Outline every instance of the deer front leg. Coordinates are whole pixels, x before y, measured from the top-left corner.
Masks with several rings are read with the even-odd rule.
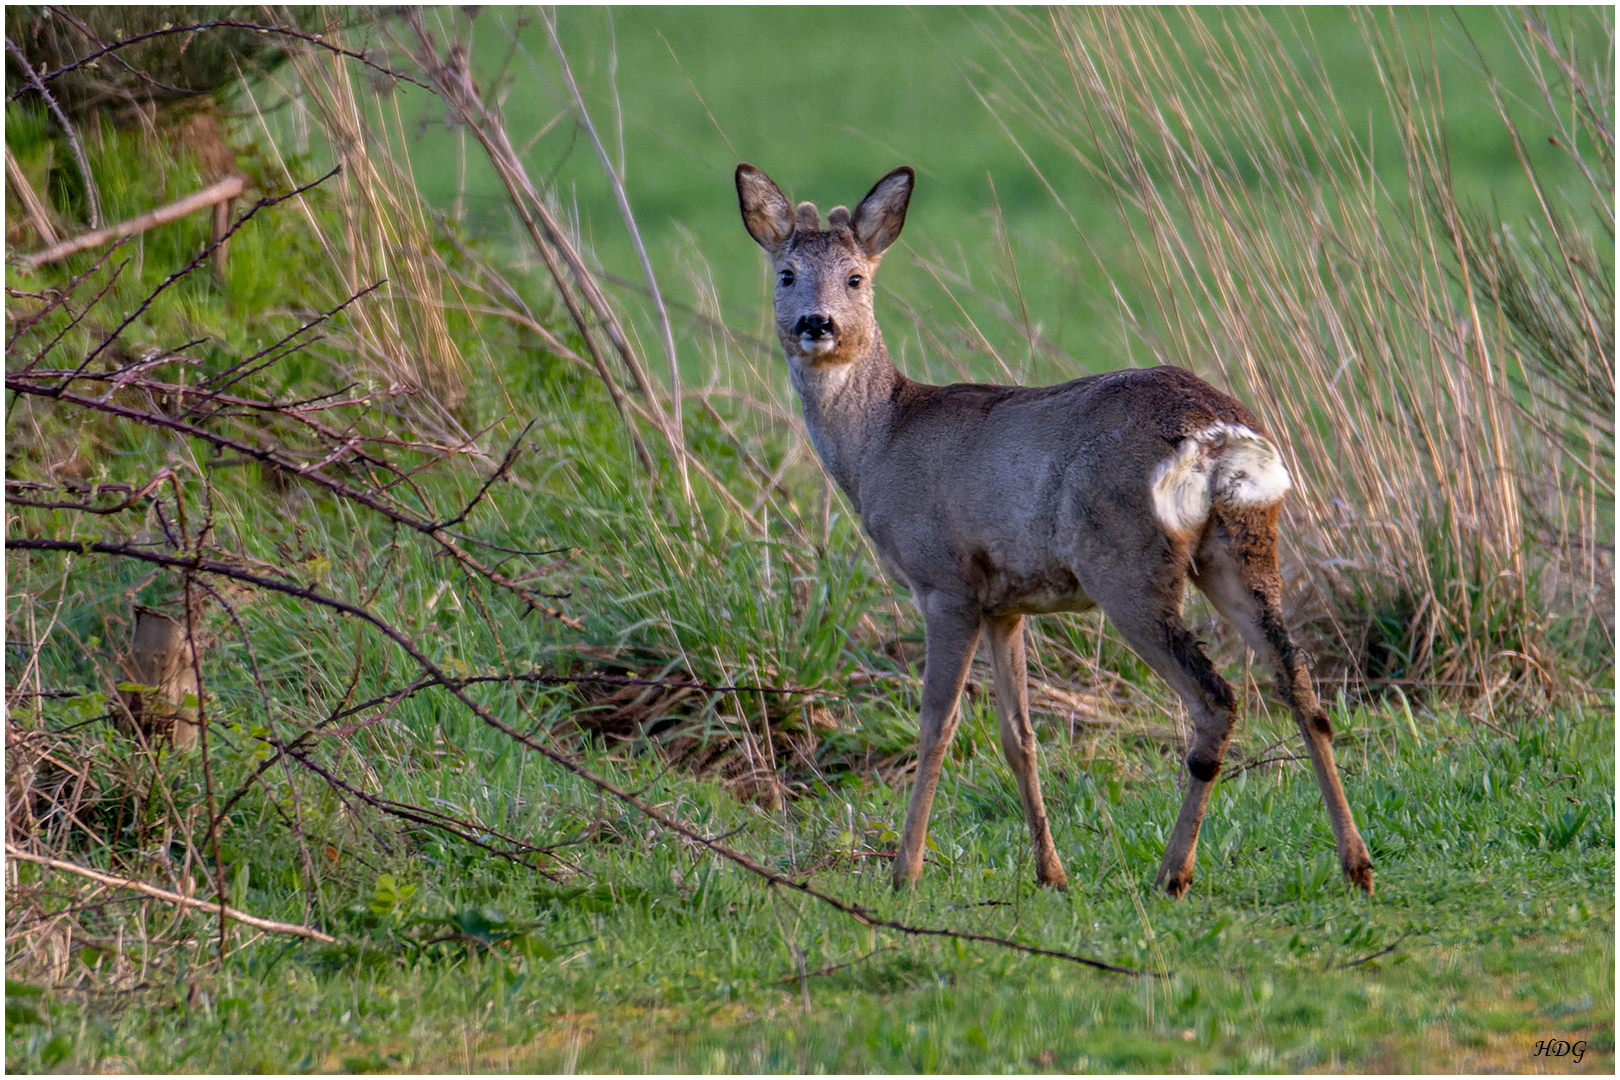
[[[926,632],[926,658],[919,725],[919,744],[917,766],[906,819],[893,871],[893,881],[896,889],[915,883],[922,873],[927,824],[944,757],[959,720],[957,706],[979,634],[980,612],[976,602],[935,592],[920,597]]]
[[[1035,854],[1037,883],[1062,889],[1066,888],[1067,880],[1052,839],[1037,773],[1037,744],[1028,709],[1027,674],[1022,615],[985,619],[984,623],[993,667],[1002,748],[1019,788]]]

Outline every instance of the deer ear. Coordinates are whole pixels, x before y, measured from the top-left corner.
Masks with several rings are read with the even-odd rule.
[[[902,166],[886,175],[874,185],[854,211],[851,224],[857,242],[869,257],[877,256],[897,239],[903,227],[915,177],[912,167]]]
[[[792,236],[795,223],[793,208],[786,198],[765,173],[748,164],[744,163],[737,166],[735,178],[743,222],[749,233],[768,253],[775,255]]]

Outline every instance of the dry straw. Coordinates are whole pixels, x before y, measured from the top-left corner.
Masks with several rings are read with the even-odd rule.
[[[1314,611],[1351,676],[1379,676],[1398,652],[1400,675],[1486,702],[1512,689],[1555,690],[1535,583],[1577,554],[1597,559],[1591,499],[1612,488],[1612,422],[1588,423],[1613,409],[1612,294],[1591,240],[1541,187],[1543,251],[1577,255],[1542,259],[1506,241],[1503,227],[1460,203],[1450,173],[1432,26],[1397,15],[1356,14],[1404,154],[1398,170],[1376,166],[1366,138],[1340,107],[1308,32],[1271,13],[1242,10],[1174,16],[1155,9],[1055,10],[1046,22],[1008,18],[1022,82],[991,94],[992,108],[1033,124],[1106,188],[1134,245],[1135,271],[1109,266],[1124,294],[1137,296],[1136,329],[1158,361],[1194,368],[1231,388],[1287,439],[1297,494],[1289,503],[1292,561],[1308,582],[1303,616]],[[1521,52],[1551,105],[1576,114],[1599,165],[1588,172],[1603,221],[1612,221],[1611,87],[1583,80],[1574,58],[1530,15],[1513,15]],[[1500,115],[1517,146],[1525,140],[1505,106]],[[1536,341],[1536,318],[1555,331]],[[1510,288],[1526,316],[1508,308]]]

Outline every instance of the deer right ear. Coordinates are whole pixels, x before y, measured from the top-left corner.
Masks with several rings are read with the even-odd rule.
[[[897,239],[903,227],[907,209],[914,185],[915,175],[911,167],[903,166],[892,171],[877,182],[856,208],[852,216],[851,224],[856,240],[870,258],[880,254]]]
[[[735,177],[743,223],[756,242],[773,256],[786,244],[793,234],[795,226],[794,212],[791,204],[766,174],[751,165],[744,163],[737,166]]]

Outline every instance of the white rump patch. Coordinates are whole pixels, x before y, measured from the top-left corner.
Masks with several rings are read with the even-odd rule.
[[[1173,454],[1156,467],[1150,487],[1155,515],[1162,526],[1173,535],[1197,534],[1208,520],[1212,506],[1217,503],[1233,507],[1270,506],[1280,502],[1291,486],[1291,479],[1274,444],[1242,424],[1217,423],[1184,439]]]

